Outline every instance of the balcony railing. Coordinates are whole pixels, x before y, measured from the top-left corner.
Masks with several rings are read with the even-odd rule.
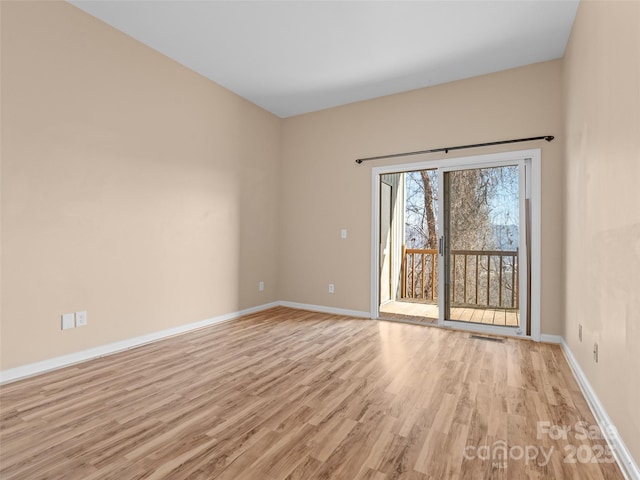
[[[437,287],[438,269],[437,264],[438,250],[434,249],[408,249],[403,247],[402,275],[401,297],[406,298],[437,301]]]
[[[478,306],[494,308],[508,308],[515,309],[519,307],[518,282],[518,251],[451,250],[451,260],[450,291],[452,304],[458,306]],[[435,302],[437,298],[438,272],[438,251],[434,249],[403,249],[401,297],[407,299],[416,299]]]

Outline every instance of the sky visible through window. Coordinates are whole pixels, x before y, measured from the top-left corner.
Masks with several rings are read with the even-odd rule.
[[[482,195],[469,195],[469,199],[486,203],[486,213],[493,238],[494,248],[510,250],[517,249],[519,241],[519,174],[518,165],[512,166],[479,169],[478,184],[467,188],[482,189]],[[405,230],[407,246],[411,248],[426,248],[429,242],[429,229],[425,201],[425,192],[430,189],[425,187],[425,180],[430,183],[431,196],[432,200],[431,206],[435,220],[435,236],[440,237],[438,223],[440,214],[439,210],[438,197],[441,190],[438,184],[438,173],[436,169],[427,171],[425,176],[419,171],[407,172],[405,178],[406,186]]]

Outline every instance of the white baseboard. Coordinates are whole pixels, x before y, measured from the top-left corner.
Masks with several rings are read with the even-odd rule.
[[[614,425],[603,406],[566,342],[561,337],[561,343],[562,349],[587,402],[601,431],[606,432]],[[640,480],[640,470],[623,440],[616,434],[607,439],[614,456],[623,474],[627,480]]]
[[[540,336],[540,342],[547,343],[558,344],[562,344],[563,340],[562,336],[558,335],[542,334]]]
[[[299,303],[295,302],[281,301],[277,303],[281,306],[303,310],[307,310],[324,313],[370,319],[371,317],[370,312],[345,309],[330,307],[308,304]]]
[[[280,305],[279,301],[272,303],[258,306],[218,316],[208,319],[156,332],[116,342],[30,364],[6,370],[0,372],[0,385],[75,364],[126,350],[176,335],[230,320]]]

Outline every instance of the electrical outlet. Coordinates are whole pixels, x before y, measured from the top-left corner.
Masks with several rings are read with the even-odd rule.
[[[334,284],[329,284],[328,289],[329,293],[333,294],[335,290],[334,288]]]
[[[63,314],[61,317],[61,328],[62,330],[71,329],[75,327],[74,315],[73,313],[69,313],[67,314]]]
[[[78,327],[86,326],[87,324],[87,312],[85,311],[80,311],[75,313],[75,326]]]
[[[347,229],[342,229],[341,232],[341,237],[342,239],[346,239],[347,237]]]
[[[582,330],[582,326],[580,323],[578,326],[578,334],[579,340],[581,343],[583,339]]]
[[[598,348],[598,344],[596,343],[594,343],[594,351],[593,349],[594,359],[597,364],[598,362],[598,357],[599,353]]]
[[[265,282],[261,281],[259,283],[259,291],[264,291],[265,287],[264,283]]]

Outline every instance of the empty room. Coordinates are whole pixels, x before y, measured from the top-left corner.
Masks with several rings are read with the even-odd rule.
[[[0,205],[0,479],[70,479],[399,480],[462,479],[640,479],[640,0],[458,1],[136,1],[0,1],[1,44]]]

